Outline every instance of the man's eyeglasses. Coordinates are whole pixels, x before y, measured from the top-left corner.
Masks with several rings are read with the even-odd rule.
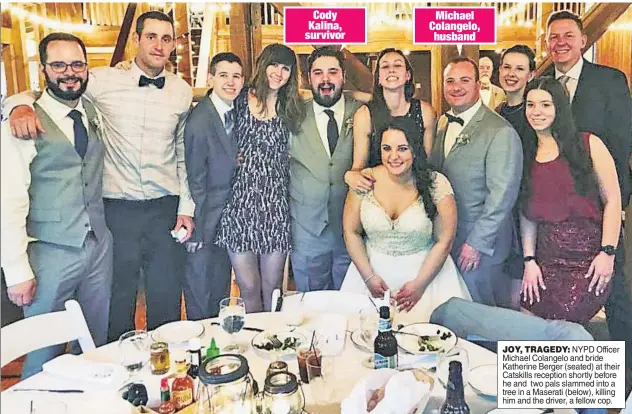
[[[69,63],[70,64],[60,61],[54,61],[56,62],[45,63],[51,68],[53,72],[58,73],[62,73],[66,71],[68,66],[70,66],[73,72],[78,73],[83,72],[87,67],[87,63],[80,61],[76,61]]]

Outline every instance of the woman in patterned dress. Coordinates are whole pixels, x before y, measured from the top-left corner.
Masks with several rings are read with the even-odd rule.
[[[252,85],[235,100],[235,125],[234,136],[243,159],[233,178],[232,194],[222,213],[216,243],[228,250],[241,296],[244,300],[247,312],[270,311],[272,291],[280,286],[286,257],[291,247],[288,195],[289,171],[288,145],[291,132],[295,133],[304,116],[304,109],[298,90],[298,70],[296,56],[292,50],[282,44],[271,44],[264,49],[258,58]]]
[[[392,48],[388,48],[381,51],[378,56],[374,78],[373,97],[367,106],[359,107],[354,116],[354,152],[352,169],[345,174],[345,181],[353,190],[371,190],[373,179],[370,168],[363,171],[366,167],[374,167],[380,164],[380,133],[391,117],[405,116],[414,120],[423,138],[423,147],[426,154],[430,152],[434,138],[435,132],[436,113],[431,105],[413,97],[415,91],[414,72],[412,66],[402,51]]]

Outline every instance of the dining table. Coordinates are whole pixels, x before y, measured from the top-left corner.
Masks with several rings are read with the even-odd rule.
[[[92,413],[116,413],[127,414],[133,412],[133,407],[122,398],[120,387],[108,387],[83,381],[65,379],[46,372],[40,372],[2,392],[1,405],[3,413],[20,414],[58,414],[52,411],[33,411],[33,402],[36,407],[51,407],[60,402],[67,408],[59,414]],[[316,320],[321,324],[328,314],[321,311],[307,308],[302,310],[287,307],[281,311],[246,314],[245,319],[245,328],[232,338],[222,328],[218,318],[197,321],[203,328],[200,341],[204,347],[208,346],[213,338],[220,349],[234,339],[248,348],[243,355],[247,359],[251,374],[262,389],[267,369],[272,359],[252,347],[252,338],[262,330],[269,332],[281,332],[297,329],[288,322],[296,319],[296,312],[301,312],[303,320],[297,332],[311,332]],[[340,413],[340,404],[351,392],[356,384],[374,371],[366,362],[371,354],[355,345],[349,335],[360,326],[360,317],[358,311],[346,312],[329,313],[346,321],[344,344],[339,354],[322,357],[331,359],[332,372],[335,382],[327,402],[318,401],[310,384],[301,384],[306,400],[306,412]],[[459,337],[457,345],[467,351],[470,372],[478,366],[497,364],[497,354]],[[496,397],[481,395],[470,386],[465,385],[465,398],[471,413],[487,413],[497,407]],[[171,371],[164,375],[152,375],[148,364],[136,375],[135,382],[145,383],[150,393],[150,405],[159,401],[159,385],[161,377],[173,373],[175,366],[171,363]],[[80,356],[91,361],[118,364],[120,360],[117,343],[110,343]],[[423,413],[439,413],[446,396],[446,389],[436,380]],[[57,393],[29,391],[16,392],[17,389],[34,389],[81,390],[81,393]],[[290,357],[287,361],[289,371],[300,377],[296,357]],[[186,343],[170,344],[171,350],[175,352],[175,348],[186,348]],[[560,414],[574,412],[567,410],[555,410]],[[428,369],[428,360],[424,364]],[[203,347],[202,355],[206,354]]]

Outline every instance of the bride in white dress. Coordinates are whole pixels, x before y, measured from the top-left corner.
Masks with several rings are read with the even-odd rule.
[[[455,235],[457,220],[456,206],[451,185],[445,176],[429,169],[424,152],[422,136],[412,120],[403,116],[391,120],[382,135],[381,150],[382,164],[372,169],[374,184],[373,190],[360,195],[350,190],[347,197],[344,213],[344,235],[347,248],[352,260],[341,288],[342,291],[370,294],[374,297],[382,297],[387,290],[391,290],[391,297],[396,300],[399,310],[409,313],[401,319],[427,323],[433,310],[453,296],[471,300],[468,290],[449,253]]]

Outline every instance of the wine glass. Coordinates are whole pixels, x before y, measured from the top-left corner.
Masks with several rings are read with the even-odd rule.
[[[134,330],[123,334],[119,339],[118,345],[121,363],[127,370],[130,373],[132,380],[139,371],[146,365],[150,358],[148,334],[145,330]]]
[[[244,326],[246,313],[245,306],[243,299],[239,297],[230,297],[221,300],[219,316],[224,331],[231,335],[231,343],[222,349],[222,352],[227,353],[233,353],[240,354],[246,352],[246,348],[235,342],[235,336]]]
[[[360,312],[360,333],[361,339],[365,342],[367,346],[371,349],[373,348],[374,341],[377,335],[378,331],[379,316],[377,312],[374,307],[365,307]]]
[[[461,362],[462,368],[463,386],[465,387],[469,381],[469,359],[467,351],[459,346],[456,346],[449,351],[441,354],[439,356],[437,367],[437,375],[440,383],[445,387],[447,386],[449,375],[449,365],[451,361],[457,361]]]

